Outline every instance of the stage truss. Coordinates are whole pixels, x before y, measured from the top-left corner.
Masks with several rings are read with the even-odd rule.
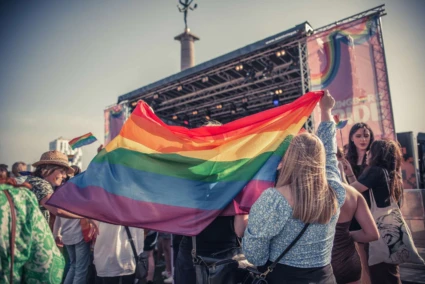
[[[384,4],[315,30],[306,22],[286,31],[181,72],[119,97],[118,103],[127,103],[131,111],[136,106],[138,100],[144,100],[152,107],[157,115],[168,124],[190,127],[198,127],[210,120],[217,120],[224,123],[280,105],[291,102],[310,90],[310,81],[308,63],[307,38],[312,35],[332,28],[337,25],[354,21],[363,17],[375,15],[379,17],[385,15]],[[376,69],[378,81],[379,95],[389,92],[384,50],[377,49],[374,55],[377,60]],[[380,110],[385,125],[382,133],[395,133],[392,115],[391,102],[387,101]],[[310,117],[304,126],[309,132],[314,132],[314,118]],[[382,36],[377,44],[383,47]]]

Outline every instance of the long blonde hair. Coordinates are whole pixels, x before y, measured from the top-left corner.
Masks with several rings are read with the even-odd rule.
[[[293,209],[293,217],[300,220],[305,223],[317,223],[324,224],[328,223],[333,215],[336,214],[338,206],[336,195],[333,189],[329,187],[326,177],[325,167],[326,161],[324,146],[317,136],[308,133],[304,133],[294,137],[289,146],[282,162],[282,166],[277,183],[277,187],[289,185],[291,194],[294,202]]]

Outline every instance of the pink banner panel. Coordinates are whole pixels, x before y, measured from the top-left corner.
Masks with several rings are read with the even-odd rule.
[[[328,30],[310,36],[307,43],[308,51],[308,60],[312,90],[328,89],[336,100],[336,105],[332,114],[338,115],[340,120],[348,120],[347,126],[343,128],[338,136],[338,143],[340,147],[348,143],[348,136],[352,125],[358,122],[366,122],[372,129],[377,140],[384,137],[395,139],[394,125],[390,101],[390,97],[386,72],[384,53],[381,42],[379,18],[367,17],[356,21],[332,27]],[[320,114],[317,107],[314,113],[315,122],[319,121]]]

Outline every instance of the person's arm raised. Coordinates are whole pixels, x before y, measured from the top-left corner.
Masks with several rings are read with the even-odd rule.
[[[345,198],[345,191],[341,184],[341,178],[339,173],[337,157],[336,156],[337,151],[336,136],[336,131],[335,124],[331,115],[331,111],[335,103],[335,100],[327,90],[324,95],[320,101],[321,115],[321,122],[318,129],[317,135],[322,142],[325,150],[326,158],[326,175],[329,185],[336,191],[339,206],[343,205]]]

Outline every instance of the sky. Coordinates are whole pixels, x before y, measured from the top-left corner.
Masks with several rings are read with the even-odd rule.
[[[184,30],[183,16],[177,11],[177,0],[129,0],[123,1],[101,0],[46,1],[0,0],[0,162],[11,166],[15,161],[36,162],[48,148],[50,142],[59,137],[73,138],[91,131],[100,141],[83,148],[83,169],[96,154],[96,149],[103,141],[104,131],[103,110],[108,106],[116,103],[119,96],[178,72],[180,68],[180,44],[172,38]],[[383,32],[396,132],[425,132],[425,81],[422,70],[425,65],[425,41],[424,37],[425,21],[425,0],[390,1],[380,0],[359,0],[355,1],[323,0],[318,1],[256,0],[195,0],[199,7],[188,15],[188,24],[192,32],[202,39],[196,43],[196,64],[201,63],[290,28],[305,21],[317,28],[382,4],[386,5],[387,15],[383,17]]]

